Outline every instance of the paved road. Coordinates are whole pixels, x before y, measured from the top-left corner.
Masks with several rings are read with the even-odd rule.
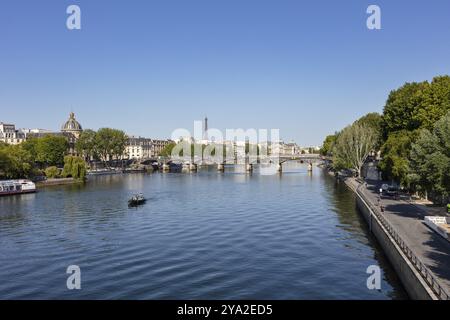
[[[427,227],[423,222],[424,212],[415,206],[406,202],[407,201],[382,198],[381,203],[385,208],[384,215],[418,258],[432,271],[439,282],[446,290],[450,295],[450,242],[445,239]],[[373,184],[369,184],[367,188],[363,187],[360,189],[364,194],[373,204],[377,204],[379,196],[377,190],[379,190],[379,185]]]

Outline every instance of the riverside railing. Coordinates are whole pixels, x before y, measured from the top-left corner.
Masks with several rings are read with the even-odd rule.
[[[372,211],[401,249],[403,253],[407,256],[409,260],[415,268],[423,277],[432,290],[437,296],[440,300],[450,300],[450,296],[448,292],[440,285],[438,281],[433,274],[420,260],[413,252],[408,246],[388,220],[378,210],[372,203],[363,193],[360,188],[364,185],[360,184],[357,189],[357,194],[365,201]]]

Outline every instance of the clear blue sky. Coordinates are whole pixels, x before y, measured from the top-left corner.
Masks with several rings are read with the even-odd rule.
[[[2,0],[0,7],[0,121],[15,123],[18,127],[59,129],[72,108],[84,128],[114,127],[136,135],[165,138],[176,128],[192,128],[193,121],[208,116],[212,128],[279,128],[285,141],[293,139],[302,145],[316,145],[321,143],[325,135],[343,127],[367,112],[381,111],[389,91],[408,81],[430,80],[434,75],[450,74],[450,0],[418,1],[382,1],[344,0],[340,1],[260,0],[181,0],[79,1],[49,0],[38,1]],[[382,31],[371,31],[366,28],[366,10],[369,4],[378,4],[382,11]],[[71,4],[80,5],[82,13],[82,30],[70,31],[66,28],[66,7]]]

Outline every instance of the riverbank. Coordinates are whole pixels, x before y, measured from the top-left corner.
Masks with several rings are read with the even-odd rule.
[[[142,173],[142,174],[154,172],[150,171],[129,169],[130,170],[116,171],[107,171],[89,172],[86,181],[82,181],[78,179],[70,178],[53,178],[35,182],[37,187],[56,186],[60,185],[64,185],[84,183],[89,181],[89,176],[112,175],[116,175]]]
[[[55,179],[49,179],[41,181],[36,182],[36,186],[39,187],[53,186],[62,185],[75,184],[79,183],[83,183],[84,182],[73,178],[57,178]]]
[[[353,177],[340,178],[345,182],[346,186],[356,194],[358,208],[368,224],[371,231],[375,236],[398,275],[411,298],[422,300],[428,300],[449,299],[450,285],[450,245],[437,234],[428,228],[422,221],[424,213],[420,208],[403,200],[385,199],[378,201],[377,186],[359,182]]]

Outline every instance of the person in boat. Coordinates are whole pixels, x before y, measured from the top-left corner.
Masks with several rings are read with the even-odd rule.
[[[145,201],[145,199],[142,193],[140,194],[134,195],[129,201],[130,204],[140,203]]]

